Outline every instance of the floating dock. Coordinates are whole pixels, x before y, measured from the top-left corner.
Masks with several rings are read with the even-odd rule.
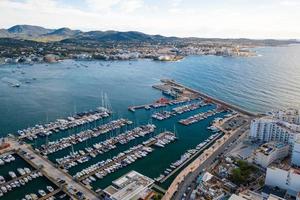
[[[176,82],[176,81],[169,79],[163,79],[160,81],[164,84],[160,87],[156,86],[154,88],[164,91],[163,89],[167,89],[165,88],[171,89],[173,88],[178,91],[178,93],[187,95],[185,92],[189,92],[190,93],[189,95],[191,95],[193,94],[206,100],[207,101],[217,104],[221,106],[226,107],[233,110],[250,117],[256,117],[259,115],[256,113],[254,113],[246,110],[242,108],[232,104],[218,99],[204,93],[188,87]]]

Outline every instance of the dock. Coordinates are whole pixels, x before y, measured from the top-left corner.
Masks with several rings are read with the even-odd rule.
[[[196,157],[207,148],[218,139],[222,135],[220,134],[218,135],[213,139],[205,145],[189,158],[175,169],[170,173],[158,182],[162,183],[164,182],[178,171],[183,167],[189,163],[191,161],[195,159],[195,157]]]
[[[69,117],[66,119],[59,119],[54,122],[51,122],[42,126],[41,125],[37,125],[34,127],[29,129],[25,129],[19,132],[20,133],[21,133],[18,138],[18,139],[22,140],[23,139],[35,137],[38,135],[46,135],[51,134],[54,132],[58,132],[61,130],[65,130],[89,123],[105,118],[110,116],[111,112],[107,110],[106,110],[102,112],[98,111],[93,111],[83,114],[76,114],[82,116],[75,116]]]
[[[109,162],[95,170],[92,171],[77,179],[80,181],[81,181],[91,176],[96,174],[98,172],[102,171],[107,168],[111,166],[120,161],[121,161],[129,155],[130,155],[136,152],[141,150],[145,147],[150,147],[156,143],[158,141],[163,138],[165,138],[165,136],[170,135],[174,136],[174,134],[170,132],[165,132],[161,133],[157,136],[151,140],[152,139],[147,140],[150,141],[145,144],[141,145],[137,148],[132,151],[121,156],[116,159]]]
[[[120,128],[126,125],[132,124],[132,121],[125,119],[121,119],[113,121],[112,121],[106,124],[100,126],[96,128],[96,131],[90,130],[83,131],[74,135],[66,137],[51,143],[52,144],[47,144],[42,146],[42,150],[41,148],[40,151],[43,155],[47,155],[61,150],[76,144],[81,143],[85,141],[94,137],[98,137],[99,135],[107,133],[107,132],[115,130]]]
[[[182,119],[178,122],[186,126],[199,122],[207,118],[217,114],[219,113],[221,113],[215,110],[212,110],[204,113],[200,113],[192,116],[185,119]]]
[[[21,179],[31,175],[32,174],[38,172],[38,170],[34,170],[34,171],[29,172],[31,173],[27,173],[21,176],[18,176],[14,178],[13,179],[6,182],[0,185],[0,187],[6,185],[10,184]]]
[[[55,190],[52,192],[51,192],[44,196],[38,199],[39,200],[45,200],[55,195],[60,192],[61,192],[61,189],[57,189]]]
[[[134,112],[139,109],[144,109],[148,110],[152,108],[158,108],[165,107],[169,105],[174,105],[184,103],[190,102],[191,101],[196,99],[198,98],[193,98],[175,99],[171,100],[163,98],[158,100],[157,101],[157,102],[147,104],[139,105],[129,106],[128,109],[129,111]],[[152,87],[158,89],[159,89],[159,87],[157,88],[154,86]]]
[[[154,132],[155,128],[155,126],[153,125],[147,125],[139,127],[138,127],[132,130],[121,134],[117,136],[104,141],[102,141],[101,149],[95,148],[91,151],[86,153],[83,155],[79,155],[73,158],[61,163],[59,163],[59,167],[62,167],[70,163],[78,160],[84,157],[89,156],[92,154],[98,154],[99,149],[100,150],[107,149],[111,146],[117,145],[119,142],[121,145],[120,141],[123,140],[129,141],[128,138],[132,137],[136,138],[136,137],[140,136],[141,132],[143,132],[143,136],[144,136],[153,132]],[[135,131],[138,129],[140,129],[139,131]],[[109,151],[105,151],[106,154]]]
[[[242,114],[246,115],[250,117],[256,117],[259,115],[256,113],[254,113],[246,110],[242,108],[232,104],[218,99],[204,93],[188,87],[176,82],[176,81],[168,79],[162,79],[161,82],[172,87],[181,88],[194,94],[198,95],[198,96],[211,102],[229,108]],[[163,89],[159,88],[157,88],[161,90]]]
[[[40,168],[44,173],[43,173],[48,179],[53,180],[55,184],[57,184],[56,180],[64,180],[67,186],[70,186],[79,191],[87,198],[91,200],[97,200],[99,199],[97,195],[93,192],[85,187],[81,184],[72,179],[72,177],[66,174],[66,173],[52,165],[52,163],[44,158],[40,155],[34,152],[30,145],[25,144],[21,144],[13,138],[9,138],[9,142],[14,150],[15,148],[19,152],[21,151],[27,154],[34,156],[33,158],[29,160],[23,156],[21,157],[23,158],[30,164],[36,168]],[[17,154],[21,155],[23,154],[19,153]],[[67,190],[63,190],[64,192]]]

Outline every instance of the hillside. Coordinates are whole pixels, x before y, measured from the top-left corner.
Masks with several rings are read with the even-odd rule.
[[[9,38],[30,40],[34,41],[43,42],[50,42],[73,43],[77,44],[92,43],[96,44],[106,42],[122,42],[141,43],[145,42],[150,43],[178,43],[179,45],[183,43],[199,43],[208,45],[213,44],[232,44],[252,46],[267,46],[284,45],[294,43],[300,43],[296,40],[275,40],[271,39],[265,40],[257,40],[240,38],[236,39],[205,38],[197,38],[193,37],[187,38],[171,37],[167,37],[159,35],[151,35],[135,31],[120,32],[118,31],[93,31],[85,32],[78,30],[73,30],[69,28],[65,27],[57,29],[50,29],[38,26],[26,25],[16,25],[7,29],[0,29],[0,38]]]

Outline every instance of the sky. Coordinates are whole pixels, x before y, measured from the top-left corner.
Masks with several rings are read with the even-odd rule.
[[[248,38],[261,39],[266,38],[285,39],[300,38],[300,0],[0,0],[0,28],[8,28],[17,24],[26,24],[35,25],[51,28],[68,27],[72,29],[79,29],[85,31],[96,30],[139,31],[150,34],[160,34],[166,36],[220,38]]]

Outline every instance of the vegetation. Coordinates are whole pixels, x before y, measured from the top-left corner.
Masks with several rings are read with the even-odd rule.
[[[161,193],[157,193],[151,198],[154,200],[161,200],[163,196]]]
[[[246,184],[250,181],[251,175],[257,172],[257,168],[249,164],[245,161],[241,160],[239,160],[238,159],[237,164],[238,167],[232,170],[231,181],[232,181],[237,185]]]

